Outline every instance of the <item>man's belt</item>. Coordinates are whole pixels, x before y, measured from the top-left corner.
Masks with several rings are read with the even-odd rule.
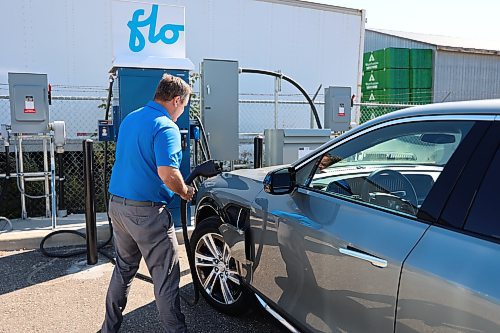
[[[145,207],[150,207],[166,205],[164,203],[148,201],[138,201],[125,198],[115,195],[111,194],[110,199],[111,202],[114,202],[122,204],[126,206]]]

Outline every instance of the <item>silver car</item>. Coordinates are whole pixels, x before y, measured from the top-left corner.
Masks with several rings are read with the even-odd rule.
[[[208,302],[222,312],[236,314],[246,312],[256,295],[260,303],[292,331],[309,332],[500,332],[500,100],[436,104],[412,108],[375,119],[332,140],[291,165],[230,172],[206,180],[197,195],[196,224],[191,243],[196,267],[195,282]]]

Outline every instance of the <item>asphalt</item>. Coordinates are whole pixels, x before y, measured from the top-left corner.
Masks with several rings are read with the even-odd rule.
[[[87,265],[86,254],[68,258],[52,258],[44,256],[38,248],[42,238],[52,231],[49,219],[38,218],[34,219],[12,221],[13,231],[0,233],[0,332],[98,332],[104,316],[104,301],[113,266],[105,256],[100,253],[97,265]],[[201,298],[197,305],[190,307],[185,301],[181,302],[182,310],[186,317],[189,332],[287,332],[277,321],[255,304],[248,304],[249,313],[238,317],[233,317],[222,314],[213,309]],[[120,332],[160,332],[161,328],[154,301],[153,288],[150,283],[135,279],[132,285],[122,327]],[[189,299],[193,297],[192,282],[184,246],[180,246],[181,279],[180,290],[183,297]],[[84,239],[64,234],[55,237],[47,243],[47,249],[52,252],[71,251],[75,249],[70,244],[84,245]],[[59,219],[57,230],[85,230],[85,220],[84,215],[75,215]],[[98,214],[98,234],[101,241],[107,239],[109,232],[105,214]],[[101,250],[112,256],[112,247],[108,246]],[[148,275],[145,265],[141,263],[140,273]],[[182,241],[180,229],[177,238]]]

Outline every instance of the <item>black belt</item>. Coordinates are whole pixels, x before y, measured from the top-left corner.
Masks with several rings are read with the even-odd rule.
[[[125,198],[115,195],[111,194],[110,199],[111,202],[114,202],[122,204],[126,206],[144,207],[148,207],[161,206],[165,203],[146,201],[138,201]]]

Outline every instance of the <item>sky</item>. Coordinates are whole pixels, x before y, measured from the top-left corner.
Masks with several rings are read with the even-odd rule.
[[[366,10],[367,19],[366,28],[374,28],[458,37],[495,42],[500,45],[500,0],[458,0],[454,1],[446,0],[315,0],[315,1],[339,6]]]

